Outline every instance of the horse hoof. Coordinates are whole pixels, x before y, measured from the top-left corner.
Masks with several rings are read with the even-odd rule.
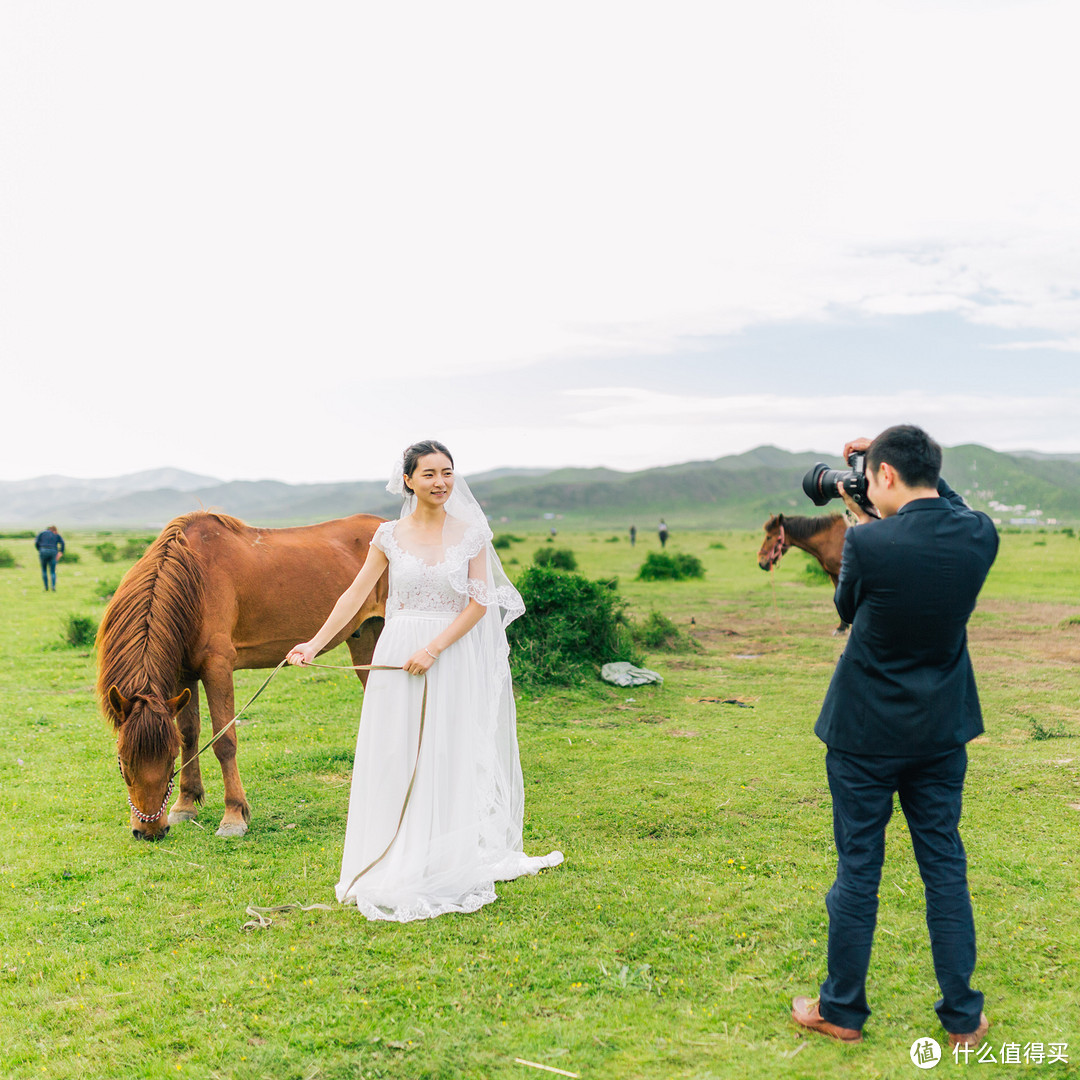
[[[247,825],[242,823],[230,823],[222,823],[216,832],[217,837],[230,838],[242,837],[247,832]]]
[[[167,819],[169,824],[172,825],[187,821],[195,820],[198,813],[194,810],[185,810],[174,810],[170,812]]]

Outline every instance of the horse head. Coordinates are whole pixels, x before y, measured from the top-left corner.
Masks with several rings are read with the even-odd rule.
[[[132,832],[135,839],[162,839],[169,830],[166,809],[173,788],[174,764],[182,743],[175,718],[189,701],[192,692],[186,687],[175,697],[167,699],[156,692],[134,694],[126,699],[114,684],[107,693],[109,713],[117,733],[117,752],[119,769],[127,787]]]
[[[784,515],[779,513],[767,520],[764,526],[766,537],[758,553],[758,566],[764,570],[771,570],[789,548],[790,543],[786,537]]]

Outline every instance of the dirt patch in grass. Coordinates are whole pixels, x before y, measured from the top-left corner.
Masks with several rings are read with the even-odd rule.
[[[979,612],[995,617],[988,620],[980,620],[977,613],[969,629],[969,638],[977,670],[981,673],[1030,673],[1033,668],[1060,667],[1075,668],[1080,662],[1080,637],[1071,626],[1061,627],[1061,622],[1072,609],[1066,605],[1046,603],[1021,603],[1014,601],[990,600],[980,604]]]

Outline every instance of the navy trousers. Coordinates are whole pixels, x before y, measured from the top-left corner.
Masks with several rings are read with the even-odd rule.
[[[39,552],[43,581],[45,589],[49,589],[50,585],[49,577],[51,572],[51,586],[55,591],[56,582],[57,550]]]
[[[928,926],[934,967],[942,996],[934,1006],[946,1032],[965,1033],[977,1030],[984,996],[969,985],[976,961],[975,930],[966,873],[966,854],[958,832],[967,759],[965,746],[937,756],[896,758],[856,755],[829,748],[825,764],[833,801],[834,833],[838,856],[837,879],[825,897],[829,916],[828,977],[820,989],[820,1015],[832,1023],[860,1030],[870,1013],[865,988],[878,907],[878,894],[884,857],[886,826],[892,814],[894,792],[899,794],[924,886]]]

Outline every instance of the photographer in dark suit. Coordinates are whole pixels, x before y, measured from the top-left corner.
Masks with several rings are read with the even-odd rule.
[[[967,643],[966,625],[998,548],[997,531],[987,515],[973,511],[940,477],[941,449],[922,429],[905,424],[848,444],[844,455],[864,449],[868,497],[882,517],[872,518],[844,493],[860,524],[847,531],[835,603],[841,618],[853,625],[832,679],[814,731],[827,744],[826,767],[832,799],[838,863],[836,880],[825,899],[829,916],[828,975],[817,999],[795,998],[791,1015],[800,1025],[848,1042],[859,1041],[869,1009],[864,988],[877,913],[886,828],[898,792],[924,885],[933,962],[942,997],[934,1006],[952,1045],[977,1046],[988,1030],[981,993],[970,987],[976,956],[974,924],[966,874],[966,856],[958,829],[967,759],[965,744],[984,729]]]

